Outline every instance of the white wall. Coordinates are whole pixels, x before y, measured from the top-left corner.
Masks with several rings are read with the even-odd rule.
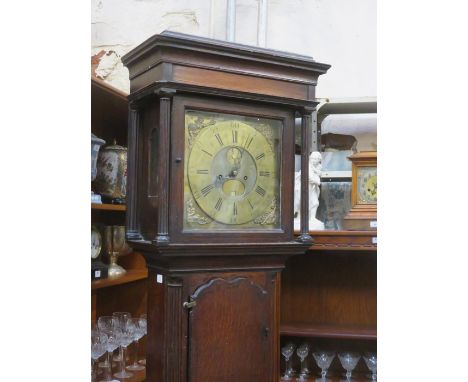
[[[316,96],[323,98],[364,97],[376,97],[376,0],[268,0],[267,47],[313,56],[318,61],[333,65],[330,71],[320,78]],[[128,73],[118,58],[149,37],[166,29],[198,35],[210,37],[210,8],[211,0],[92,0],[92,55],[103,50],[110,53],[101,60],[97,73],[109,82],[125,91],[129,90]],[[248,44],[255,44],[257,36],[257,0],[237,0],[236,41]],[[222,39],[226,38],[226,0],[212,0],[214,4],[213,37]]]

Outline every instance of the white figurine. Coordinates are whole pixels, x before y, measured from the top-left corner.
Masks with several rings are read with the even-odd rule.
[[[324,230],[324,224],[315,217],[319,204],[320,187],[321,163],[322,158],[320,152],[312,152],[309,161],[309,230]],[[300,204],[301,182],[301,171],[296,173],[295,179],[294,208],[295,217],[294,222],[294,230],[300,231]]]

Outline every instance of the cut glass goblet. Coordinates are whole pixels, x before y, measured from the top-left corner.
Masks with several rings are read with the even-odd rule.
[[[292,367],[291,358],[294,353],[295,347],[294,343],[289,343],[281,349],[281,352],[285,359],[286,367],[285,372],[282,378],[282,380],[286,381],[291,380],[294,373],[294,371]]]
[[[365,362],[367,366],[371,372],[371,380],[376,382],[377,378],[377,355],[374,353],[366,353],[363,357]]]
[[[313,356],[318,366],[321,370],[321,378],[316,380],[317,381],[323,382],[330,381],[326,378],[328,370],[335,356],[335,352],[322,351],[318,351],[313,353]]]
[[[352,352],[342,352],[344,353],[339,353],[338,356],[342,366],[346,371],[346,382],[353,381],[352,376],[352,372],[356,366],[360,359],[360,355],[358,353]]]
[[[310,372],[307,366],[307,357],[309,353],[309,346],[307,343],[303,343],[302,345],[297,348],[296,353],[300,359],[301,361],[301,369],[298,380],[301,381],[305,381],[309,375],[311,373]]]

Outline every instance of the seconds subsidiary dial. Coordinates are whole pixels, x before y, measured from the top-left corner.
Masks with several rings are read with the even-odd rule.
[[[206,221],[213,221],[222,226],[251,226],[266,223],[270,225],[277,223],[279,196],[279,157],[278,150],[280,129],[269,123],[270,120],[252,119],[243,120],[234,116],[208,113],[204,118],[198,117],[187,121],[190,148],[186,165],[187,181],[191,196],[200,212],[205,216]]]

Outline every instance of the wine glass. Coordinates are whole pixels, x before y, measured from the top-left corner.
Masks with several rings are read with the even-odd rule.
[[[107,340],[105,344],[107,355],[105,362],[99,364],[99,366],[107,369],[106,377],[104,381],[107,382],[112,380],[112,354],[119,346],[118,338],[119,334],[117,326],[116,326],[114,317],[110,316],[102,316],[98,318],[98,326],[99,330],[107,335]]]
[[[138,318],[132,318],[131,320],[133,324],[133,331],[132,329],[133,336],[133,340],[135,344],[134,347],[134,361],[132,365],[128,366],[127,365],[127,370],[136,371],[144,370],[145,366],[140,365],[138,362],[138,358],[139,340],[143,337],[145,333],[144,328],[140,327],[140,319]]]
[[[113,323],[113,317],[111,316],[102,316],[98,318],[97,323],[97,327],[100,332],[105,332],[108,336],[112,331],[114,326]],[[106,357],[105,361],[99,364],[99,367],[106,368],[110,367],[109,352]]]
[[[126,322],[130,317],[131,319],[131,314],[128,312],[114,312],[112,315],[114,322],[114,327],[118,329],[119,329],[117,340],[119,344],[119,351],[118,356],[114,357],[114,361],[120,362],[122,365],[122,362],[125,363],[124,355],[124,348],[122,344],[123,330],[124,327]]]
[[[147,314],[141,314],[139,320],[139,324],[143,331],[144,331],[144,335],[147,335]],[[138,361],[140,364],[145,365],[146,365],[146,357]],[[146,355],[146,351],[145,349],[145,353]]]
[[[134,334],[133,334],[135,329],[132,321],[129,317],[125,321],[121,320],[118,320],[119,324],[118,325],[119,331],[118,340],[121,350],[121,370],[113,375],[116,377],[122,379],[133,377],[133,373],[127,371],[125,366],[126,360],[127,347],[132,343]]]
[[[307,366],[307,362],[306,359],[309,353],[309,346],[307,343],[303,343],[300,347],[297,348],[296,353],[300,359],[301,361],[301,369],[298,380],[302,381],[306,380],[310,373],[310,372]]]
[[[99,331],[96,327],[92,327],[91,334],[91,376],[93,381],[97,374],[95,370],[95,365],[97,360],[106,352],[104,343],[107,338],[104,334],[99,332]]]
[[[293,343],[289,343],[281,349],[281,352],[285,359],[286,367],[285,372],[282,378],[282,380],[290,380],[293,378],[291,378],[294,373],[292,366],[291,360],[291,356],[294,354],[295,346]]]
[[[346,382],[353,381],[352,376],[352,372],[356,366],[360,359],[360,355],[358,353],[352,352],[342,352],[344,353],[339,353],[338,356],[342,366],[346,371]]]
[[[377,378],[377,355],[374,353],[365,353],[363,357],[365,362],[367,366],[371,372],[371,380],[376,382]]]
[[[321,370],[321,378],[316,381],[325,382],[329,380],[326,377],[329,368],[335,356],[335,353],[331,352],[323,351],[318,351],[313,353],[313,356],[318,366]]]
[[[131,318],[131,314],[128,312],[115,312],[112,314],[113,320],[115,320],[114,324],[113,324],[115,328],[120,328],[122,323],[123,323],[129,318]],[[122,350],[119,346],[119,351],[117,355],[112,359],[117,362],[121,362],[122,358]]]

